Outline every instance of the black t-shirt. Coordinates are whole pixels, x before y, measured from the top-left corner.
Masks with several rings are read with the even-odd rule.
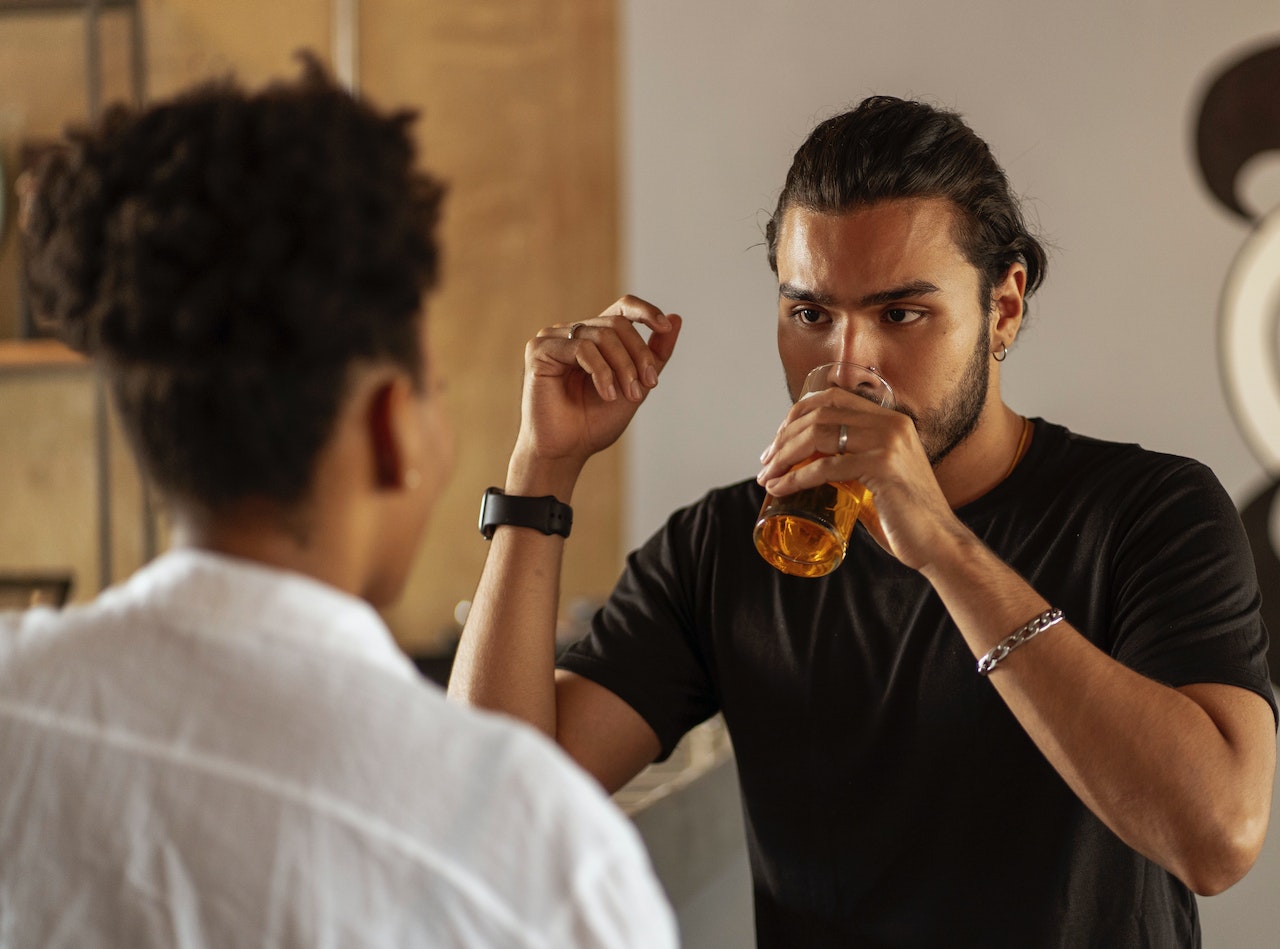
[[[791,578],[772,569],[755,552],[751,535],[764,492],[752,481],[720,489],[678,513],[628,561],[626,572],[586,638],[563,655],[560,665],[604,685],[634,707],[656,731],[667,755],[688,728],[722,710],[736,751],[754,881],[757,931],[760,947],[1179,947],[1200,945],[1195,898],[1177,879],[1121,843],[1071,792],[1007,710],[928,582],[885,552],[858,526],[843,565],[823,579]],[[1133,669],[1171,686],[1208,682],[1241,685],[1274,703],[1265,661],[1266,641],[1253,562],[1235,507],[1209,470],[1198,462],[1079,436],[1039,419],[1028,455],[1007,480],[957,513],[966,524],[1098,647]]]

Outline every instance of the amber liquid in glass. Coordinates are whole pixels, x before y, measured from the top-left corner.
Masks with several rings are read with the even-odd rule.
[[[790,575],[804,577],[819,577],[831,572],[841,563],[858,515],[871,493],[858,481],[843,483],[829,483],[780,498],[768,494],[754,532],[755,545],[763,558],[778,570]]]

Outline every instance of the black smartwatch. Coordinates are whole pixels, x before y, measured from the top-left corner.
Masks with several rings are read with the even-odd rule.
[[[568,538],[572,524],[572,508],[552,496],[532,497],[507,495],[497,487],[490,487],[484,493],[480,507],[479,530],[486,540],[491,540],[496,528],[502,524],[536,529],[547,535],[556,534]]]

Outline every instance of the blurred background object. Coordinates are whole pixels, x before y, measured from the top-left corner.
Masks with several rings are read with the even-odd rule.
[[[0,0],[0,160],[6,204],[12,205],[14,179],[33,152],[108,103],[167,95],[196,81],[232,73],[249,86],[296,73],[295,50],[311,48],[329,62],[338,78],[379,104],[420,109],[416,131],[426,165],[449,184],[442,230],[445,255],[442,287],[430,303],[431,336],[458,428],[464,431],[455,478],[440,506],[404,599],[386,617],[399,641],[414,654],[447,650],[454,603],[472,593],[487,547],[474,528],[481,491],[502,480],[517,426],[523,343],[542,325],[596,313],[622,292],[619,276],[617,20],[614,0],[499,2],[495,0],[383,0],[288,0],[266,5],[244,0],[208,4],[197,0]],[[88,368],[65,353],[28,341],[40,331],[24,308],[15,215],[7,214],[0,236],[0,477],[7,490],[5,516],[0,518],[0,570],[71,568],[80,579],[73,597],[90,598],[104,585],[126,576],[164,544],[164,516],[154,512]],[[621,484],[619,452],[599,457],[573,502],[580,530],[568,552],[566,598],[607,594],[621,567]]]
[[[35,574],[21,574],[0,572],[0,610],[19,610],[39,606],[59,608],[66,603],[74,580],[70,574],[45,573]]]

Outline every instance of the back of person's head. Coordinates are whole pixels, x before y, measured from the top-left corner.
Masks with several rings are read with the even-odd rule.
[[[986,144],[954,113],[921,102],[875,95],[862,101],[857,107],[820,123],[796,152],[774,212],[765,229],[770,267],[777,273],[776,250],[784,213],[793,207],[826,214],[840,214],[884,201],[917,198],[944,198],[957,210],[955,242],[981,275],[984,300],[1015,261],[1027,266],[1026,296],[1030,296],[1043,280],[1047,263],[1044,248],[1029,231],[1006,176]]]
[[[214,510],[251,496],[289,505],[305,499],[318,455],[331,430],[351,372],[359,365],[384,362],[399,366],[420,386],[425,372],[419,340],[423,298],[437,279],[438,255],[434,234],[443,188],[415,167],[411,111],[383,115],[338,87],[313,58],[305,57],[302,78],[250,94],[229,80],[215,81],[139,112],[117,106],[92,128],[74,130],[40,170],[25,225],[33,308],[54,324],[64,341],[103,364],[126,428],[145,469],[167,496]]]

